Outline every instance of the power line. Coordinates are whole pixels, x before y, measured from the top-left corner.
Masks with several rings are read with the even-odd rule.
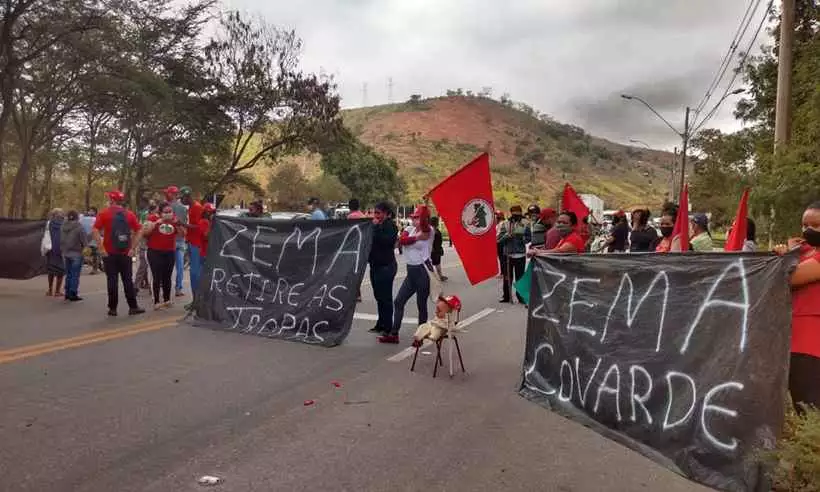
[[[746,34],[747,30],[757,11],[762,0],[750,0],[732,39],[729,48],[724,56],[718,69],[714,77],[708,87],[705,94],[696,108],[694,118],[696,120],[705,106],[706,106],[723,79],[737,50]]]
[[[746,61],[771,11],[775,0],[770,0],[761,18],[760,22],[741,59],[737,67],[734,71],[732,78],[718,102],[701,122],[696,125],[692,133],[693,135],[711,119],[717,111],[721,104],[729,94],[732,89],[734,84],[746,63]]]

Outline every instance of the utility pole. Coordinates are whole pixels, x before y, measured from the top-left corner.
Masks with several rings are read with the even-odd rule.
[[[674,151],[673,158],[671,165],[670,180],[670,190],[669,197],[670,201],[674,201],[675,192],[676,188],[676,173],[677,165],[678,147],[674,147]]]
[[[778,71],[776,105],[775,140],[775,150],[781,145],[787,145],[790,138],[792,77],[793,59],[793,46],[795,11],[795,0],[782,0],[780,32],[780,41],[778,53]]]
[[[683,135],[683,139],[681,159],[680,181],[679,194],[679,201],[683,194],[685,183],[685,177],[687,158],[688,143],[690,135],[690,108],[686,106],[685,117],[685,123]]]

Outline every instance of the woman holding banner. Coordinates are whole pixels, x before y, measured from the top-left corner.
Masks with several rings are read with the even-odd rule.
[[[368,331],[379,334],[387,334],[391,331],[393,320],[393,286],[397,271],[397,264],[395,254],[395,248],[398,236],[398,229],[396,225],[392,206],[386,202],[379,202],[374,209],[373,224],[373,239],[369,259],[369,267],[371,284],[377,305],[378,317],[375,327]]]
[[[789,388],[797,413],[803,413],[800,403],[820,408],[820,202],[815,202],[808,207],[802,218],[803,233],[801,238],[790,239],[787,245],[780,245],[775,248],[776,253],[782,254],[799,249],[800,261],[790,280],[792,288],[793,301],[792,310],[792,340],[789,382]]]

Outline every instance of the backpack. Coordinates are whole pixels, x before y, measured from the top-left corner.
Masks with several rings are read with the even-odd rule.
[[[126,251],[130,248],[131,240],[131,229],[128,223],[125,210],[117,210],[113,218],[111,229],[109,234],[110,236],[112,246],[116,249],[122,251]]]

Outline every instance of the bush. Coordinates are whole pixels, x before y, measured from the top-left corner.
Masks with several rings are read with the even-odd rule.
[[[783,435],[779,442],[776,450],[766,454],[766,459],[770,465],[770,477],[773,483],[773,490],[778,491],[813,492],[820,492],[820,410],[807,407],[804,415],[798,416],[789,405],[787,412]]]

